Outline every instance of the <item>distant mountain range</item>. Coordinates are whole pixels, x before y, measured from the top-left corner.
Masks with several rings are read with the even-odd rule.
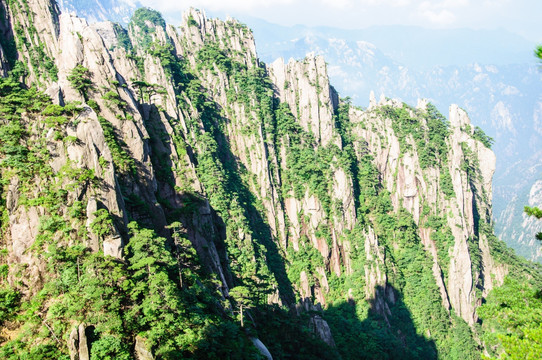
[[[122,25],[126,25],[129,21],[133,13],[137,7],[138,1],[122,0],[57,0],[58,5],[63,12],[74,12],[79,16],[87,19],[89,23],[108,20],[114,22],[120,23]]]
[[[252,29],[234,19],[212,19],[193,7],[183,13],[181,25],[167,24],[159,11],[138,7],[126,28],[108,21],[92,23],[69,12],[61,13],[55,0],[0,1],[0,265],[0,359],[303,359],[307,360],[408,359],[479,359],[486,357],[540,358],[542,265],[521,258],[494,235],[492,201],[496,157],[489,138],[477,125],[481,125],[496,138],[500,164],[498,188],[503,209],[496,213],[502,232],[531,258],[536,257],[529,232],[541,221],[522,220],[521,204],[538,205],[542,200],[542,182],[538,178],[541,103],[537,94],[542,80],[534,64],[410,65],[387,53],[376,42],[306,29],[270,39],[285,44],[284,55],[301,59],[261,61]],[[134,4],[113,1],[65,4],[92,19],[130,14]]]
[[[457,104],[468,112],[474,124],[480,127],[496,141],[493,148],[497,156],[497,167],[494,179],[494,213],[496,233],[520,254],[529,259],[540,261],[542,256],[539,245],[534,238],[535,233],[542,230],[540,222],[526,219],[522,211],[524,204],[536,205],[536,181],[542,178],[540,167],[542,154],[539,150],[542,144],[542,73],[532,54],[535,44],[515,34],[502,30],[476,30],[468,29],[438,30],[407,26],[378,26],[357,30],[347,30],[334,28],[297,26],[287,27],[269,23],[260,19],[240,16],[240,20],[248,24],[253,30],[260,58],[269,64],[279,57],[300,59],[311,52],[325,56],[331,81],[342,96],[350,96],[355,105],[368,106],[370,92],[414,104],[418,98],[427,98],[446,115],[450,104]],[[71,1],[59,0],[61,8],[76,12],[92,21],[108,19],[125,24],[136,7],[136,3],[119,0]],[[182,22],[180,13],[163,15],[168,22],[174,24]],[[226,14],[210,14],[224,18]]]
[[[382,26],[359,30],[346,30],[322,27],[314,28],[302,26],[284,27],[253,18],[243,18],[254,31],[261,59],[270,63],[279,57],[300,59],[310,52],[323,55],[327,61],[331,82],[341,94],[350,95],[356,105],[368,106],[370,92],[414,104],[420,98],[427,98],[446,114],[449,104],[457,104],[468,112],[474,124],[480,127],[495,140],[493,148],[497,156],[497,167],[494,179],[494,215],[496,233],[520,254],[531,260],[542,261],[540,245],[534,238],[535,233],[542,230],[540,222],[527,219],[523,214],[524,204],[536,205],[537,181],[542,179],[542,152],[542,73],[533,55],[534,44],[517,35],[501,30],[438,30],[404,26]]]

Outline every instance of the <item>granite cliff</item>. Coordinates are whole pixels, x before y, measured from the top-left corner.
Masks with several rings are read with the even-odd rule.
[[[70,13],[60,13],[55,3],[47,0],[1,1],[1,70],[3,76],[2,90],[1,207],[2,283],[13,302],[3,316],[2,349],[5,358],[42,355],[46,358],[94,359],[105,355],[120,358],[285,358],[302,354],[307,358],[395,358],[478,357],[483,352],[477,310],[486,296],[518,262],[493,235],[491,219],[491,183],[496,157],[459,107],[451,105],[448,119],[423,100],[415,107],[389,99],[373,99],[367,109],[356,108],[340,97],[329,82],[325,60],[317,56],[266,65],[259,60],[251,30],[234,20],[209,19],[200,11],[188,9],[179,28],[167,25],[157,11],[138,9],[126,29],[109,22],[90,24]]]

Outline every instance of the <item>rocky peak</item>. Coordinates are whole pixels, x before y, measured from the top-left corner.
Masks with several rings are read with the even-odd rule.
[[[468,124],[470,128],[470,120],[465,110],[461,109],[458,105],[454,104],[453,103],[450,107],[449,112],[450,114],[449,119],[451,128],[465,129]]]
[[[225,21],[218,19],[210,19],[206,17],[204,12],[193,8],[191,8],[183,13],[183,20],[181,26],[179,27],[182,46],[181,54],[190,58],[206,45],[215,44],[230,57],[250,68],[253,66],[259,66],[259,60],[256,53],[256,47],[254,38],[251,30],[244,25],[233,19],[229,19]]]
[[[305,131],[313,133],[318,142],[325,146],[331,142],[339,143],[334,135],[334,123],[333,116],[338,104],[338,95],[330,85],[325,61],[323,57],[309,54],[303,61],[297,61],[290,59],[287,65],[281,57],[269,66],[271,78],[276,87],[277,94],[281,101],[288,104],[292,113],[296,115]]]
[[[100,296],[83,305],[76,321],[60,307],[42,305],[43,322],[53,327],[34,332],[70,338],[68,347],[74,357],[93,349],[76,329],[64,334],[63,322],[82,324],[82,330],[108,328],[96,335],[105,341],[130,340],[127,353],[152,359],[152,351],[170,351],[161,346],[174,328],[178,335],[169,344],[192,356],[191,336],[208,331],[185,312],[196,303],[203,323],[239,337],[247,336],[234,322],[237,315],[246,316],[262,336],[277,333],[275,322],[261,321],[271,315],[283,326],[311,331],[336,351],[330,358],[338,358],[337,339],[367,333],[366,341],[388,334],[398,353],[428,346],[416,334],[431,332],[443,347],[458,321],[452,312],[472,326],[477,321],[476,308],[490,287],[500,282],[507,270],[492,258],[490,203],[494,155],[475,134],[465,113],[452,105],[449,122],[429,104],[421,102],[417,108],[383,96],[378,104],[372,94],[370,109],[359,109],[339,97],[330,84],[324,59],[311,54],[301,61],[279,59],[268,67],[259,63],[251,31],[234,20],[207,19],[202,11],[191,9],[184,14],[181,28],[168,27],[159,14],[148,9],[137,12],[127,33],[110,23],[90,24],[70,13],[58,16],[58,35],[52,33],[55,16],[43,10],[43,0],[31,6],[41,30],[35,36],[56,67],[55,76],[43,77],[27,45],[19,49],[30,70],[26,79],[57,95],[45,111],[17,118],[34,144],[43,144],[39,154],[51,154],[41,165],[48,170],[26,179],[0,167],[6,186],[0,190],[2,212],[9,218],[8,231],[0,233],[7,250],[6,263],[21,271],[9,271],[9,282],[24,285],[23,294],[30,300],[50,278],[63,284],[63,293],[45,295],[49,305],[76,297],[71,288],[85,290],[104,266],[108,284],[138,320],[125,327],[114,297],[109,308]],[[50,265],[42,255],[55,247],[62,249],[84,248],[77,256]],[[78,66],[91,84],[82,92],[70,78]],[[141,304],[162,315],[169,326],[156,326],[145,315]],[[19,10],[12,8],[13,17],[27,34],[35,31]],[[58,105],[77,106],[78,110],[62,119],[47,114],[69,111]],[[55,184],[63,190],[51,202],[47,184]],[[124,326],[107,328],[109,315]],[[265,356],[278,348],[257,345]],[[399,322],[411,317],[420,330]],[[88,308],[102,310],[107,316],[97,317]],[[71,278],[71,287],[61,282]],[[44,232],[49,243],[41,243]]]

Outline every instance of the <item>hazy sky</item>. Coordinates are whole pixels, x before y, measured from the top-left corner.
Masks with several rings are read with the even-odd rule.
[[[312,26],[328,26],[355,29],[363,28],[374,25],[390,25],[394,24],[413,25],[434,28],[459,28],[463,27],[477,29],[481,28],[490,29],[503,28],[523,36],[532,41],[542,42],[542,0],[439,0],[435,1],[413,0],[316,0],[308,2],[307,0],[222,0],[139,0],[142,4],[156,9],[168,15],[177,10],[181,11],[191,6],[208,11],[208,15],[227,14],[233,17],[251,16],[261,18],[270,22],[285,25],[302,24]]]

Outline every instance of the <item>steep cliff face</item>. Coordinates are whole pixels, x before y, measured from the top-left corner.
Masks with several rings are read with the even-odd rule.
[[[501,283],[509,268],[493,255],[500,245],[492,235],[490,198],[495,156],[475,133],[465,112],[452,105],[448,120],[424,101],[416,108],[391,100],[372,101],[368,109],[355,108],[340,98],[329,82],[324,58],[311,56],[301,61],[277,61],[268,66],[259,61],[251,31],[234,20],[207,19],[202,11],[188,10],[179,29],[166,24],[159,14],[147,8],[137,11],[126,30],[111,23],[90,24],[71,14],[60,14],[53,3],[39,0],[2,2],[8,36],[2,43],[2,54],[15,45],[18,53],[2,62],[2,71],[11,73],[3,82],[2,174],[2,258],[4,283],[9,283],[14,300],[22,297],[38,310],[25,333],[21,320],[34,309],[16,306],[8,319],[11,332],[3,335],[5,355],[15,357],[34,351],[32,344],[80,358],[85,354],[111,351],[120,356],[242,357],[242,353],[284,358],[300,351],[326,358],[395,357],[477,356],[480,346],[474,340],[477,307],[488,290]],[[20,87],[17,81],[36,86],[50,96]]]

